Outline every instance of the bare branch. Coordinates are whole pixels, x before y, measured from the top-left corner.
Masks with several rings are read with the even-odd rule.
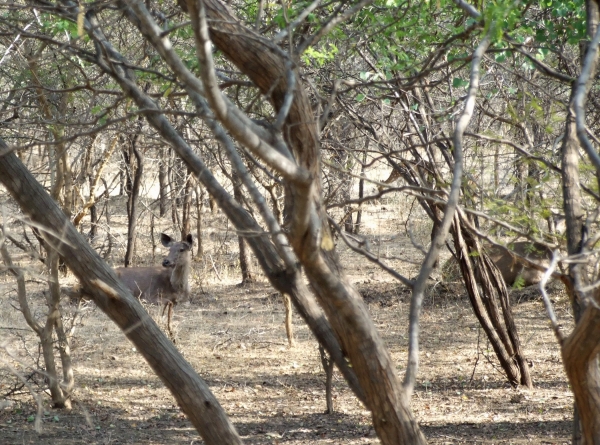
[[[527,58],[533,65],[537,67],[539,71],[546,75],[562,82],[570,83],[576,80],[570,76],[561,73],[557,71],[530,54],[522,48],[522,45],[517,45],[514,41],[510,40],[516,47],[517,52],[518,52]]]
[[[290,58],[286,59],[287,86],[287,90],[281,107],[277,114],[276,120],[274,125],[276,132],[281,132],[282,129],[291,107],[296,87],[296,81],[292,63]]]
[[[309,14],[317,8],[321,2],[321,0],[314,0],[311,4],[304,9],[292,23],[288,24],[287,28],[281,31],[272,38],[273,42],[278,43],[282,41],[285,37],[289,35],[290,31],[292,31],[298,26],[307,18]]]
[[[173,48],[168,36],[163,36],[160,27],[153,21],[149,12],[141,1],[135,0],[126,0],[127,4],[135,14],[135,18],[139,25],[140,30],[154,46],[168,65],[185,85],[188,93],[193,92],[197,94],[197,99],[207,95],[209,103],[219,119],[238,141],[291,181],[308,181],[309,174],[296,165],[289,151],[280,145],[273,147],[267,141],[272,137],[267,130],[253,122],[223,95],[217,81],[208,36],[206,20],[204,21],[206,40],[198,42],[198,56],[202,62],[203,84],[185,65]],[[198,18],[192,17],[192,22],[197,25]]]
[[[356,246],[350,241],[345,233],[337,223],[330,217],[328,219],[329,221],[340,235],[345,244],[352,250],[362,255],[366,258],[371,262],[375,264],[379,267],[387,272],[392,276],[410,288],[413,288],[414,284],[414,281],[407,278],[400,274],[394,269],[388,266],[384,263],[371,252],[365,249]]]
[[[589,44],[580,75],[575,88],[573,101],[575,114],[575,119],[578,139],[596,168],[598,177],[600,177],[600,156],[589,140],[586,129],[585,120],[585,104],[587,100],[587,96],[591,86],[591,79],[596,70],[598,55],[598,47],[600,43],[600,25],[596,30],[595,34],[592,40]]]

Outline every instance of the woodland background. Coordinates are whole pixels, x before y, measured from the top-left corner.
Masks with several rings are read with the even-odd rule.
[[[203,439],[204,443],[302,443],[551,442],[600,443],[598,259],[599,102],[597,69],[599,2],[593,1],[414,2],[397,0],[282,2],[217,0],[57,2],[35,1],[0,4],[0,181],[2,277],[2,405],[0,427],[22,443],[180,443]],[[174,334],[167,338],[161,308],[140,304],[118,281],[110,266],[160,264],[159,233],[195,237],[191,298],[175,306]],[[505,283],[491,255],[492,247],[507,254],[526,239],[554,257],[541,291],[523,288],[524,282]],[[78,282],[93,302],[72,302],[64,294]],[[537,267],[526,258],[514,258],[521,265]]]

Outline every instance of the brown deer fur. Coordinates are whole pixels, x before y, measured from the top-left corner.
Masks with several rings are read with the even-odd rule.
[[[179,298],[188,298],[190,293],[189,280],[191,257],[191,251],[193,240],[191,233],[182,242],[177,242],[165,234],[161,234],[161,242],[164,246],[169,248],[169,254],[163,261],[161,266],[139,267],[122,267],[114,269],[117,275],[134,296],[151,303],[164,303],[169,301],[175,304]]]

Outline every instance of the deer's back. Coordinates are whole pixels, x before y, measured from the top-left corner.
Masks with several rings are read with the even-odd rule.
[[[170,281],[172,269],[157,266],[155,267],[122,267],[114,269],[117,275],[133,295],[151,303],[156,303],[168,300],[175,302],[178,296]]]
[[[514,257],[505,251],[497,247],[491,247],[489,255],[492,260],[500,270],[505,281],[509,285],[513,285],[518,276],[522,278],[524,287],[541,282],[543,272],[524,264]],[[517,242],[510,246],[513,251],[519,255],[533,261],[542,266],[548,267],[552,256],[552,251],[542,244],[527,242]]]

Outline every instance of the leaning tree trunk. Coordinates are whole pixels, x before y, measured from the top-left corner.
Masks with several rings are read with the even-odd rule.
[[[333,329],[326,317],[322,308],[309,290],[301,273],[294,263],[293,267],[289,267],[280,255],[270,237],[250,214],[235,201],[220,184],[204,163],[178,134],[164,115],[158,112],[145,115],[147,120],[172,147],[191,169],[197,178],[240,232],[257,234],[247,240],[251,246],[254,254],[272,285],[280,292],[289,294],[300,315],[305,321],[314,335],[325,348],[357,397],[365,404],[366,400],[365,395]],[[123,90],[142,107],[158,111],[155,102],[136,85],[128,80],[118,65],[102,63],[98,65],[114,78]],[[86,29],[103,51],[119,60],[124,58],[105,40],[93,11],[89,11],[86,17]],[[409,427],[419,429],[411,417]]]
[[[464,219],[469,217],[460,211],[456,215],[451,231],[453,236],[455,249],[469,298],[475,314],[485,332],[510,383],[516,386],[520,384],[532,388],[532,383],[528,365],[522,353],[519,339],[512,313],[507,289],[501,274],[482,247],[480,241],[467,227],[472,222]]]

